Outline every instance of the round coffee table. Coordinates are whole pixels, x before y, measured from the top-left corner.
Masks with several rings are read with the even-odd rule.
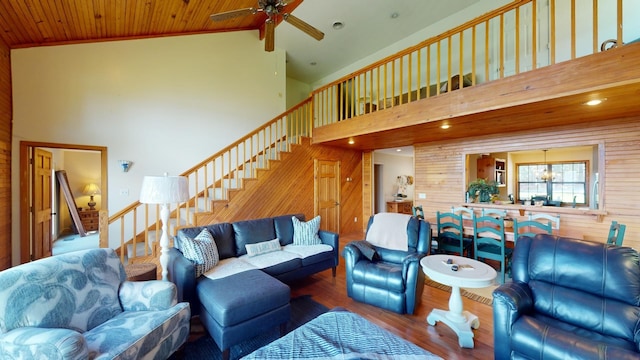
[[[471,329],[478,329],[480,324],[477,316],[467,311],[463,311],[463,306],[459,287],[480,288],[492,285],[498,273],[490,266],[475,260],[463,257],[451,255],[431,255],[423,258],[420,262],[424,273],[432,280],[452,287],[449,302],[449,310],[434,309],[427,317],[428,324],[433,326],[439,321],[445,323],[457,334],[460,346],[466,348],[474,348],[473,339],[474,335]],[[452,269],[453,265],[459,266],[457,272]],[[447,259],[451,259],[451,264],[447,264]]]

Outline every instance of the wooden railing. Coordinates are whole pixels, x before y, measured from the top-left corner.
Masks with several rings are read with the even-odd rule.
[[[362,69],[315,90],[312,94],[316,119],[313,126],[319,127],[430,97],[461,88],[503,78],[559,62],[598,52],[602,46],[623,44],[623,0],[520,0],[511,3],[462,25],[374,63]],[[626,0],[625,4],[637,11],[639,5]],[[636,21],[630,15],[629,20]]]
[[[302,137],[310,137],[312,132],[311,109],[312,104],[309,98],[226,147],[181,174],[188,178],[191,199],[183,203],[170,204],[171,217],[170,232],[175,232],[175,227],[193,225],[196,213],[212,211],[214,201],[228,201],[228,190],[242,188],[242,179],[255,177],[257,168],[267,168],[271,159],[278,159],[280,151],[290,151],[290,144],[299,144]],[[156,248],[161,236],[160,206],[136,202],[109,217],[109,244],[119,243],[121,261],[135,262],[136,257],[158,256]]]

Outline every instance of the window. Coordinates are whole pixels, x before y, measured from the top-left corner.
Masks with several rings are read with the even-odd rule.
[[[571,162],[540,164],[517,164],[517,171],[518,180],[517,197],[518,200],[527,200],[537,197],[545,197],[553,201],[559,201],[563,203],[573,204],[574,203],[583,205],[587,203],[587,161]],[[540,179],[545,170],[550,171],[552,175],[552,179],[546,182]]]

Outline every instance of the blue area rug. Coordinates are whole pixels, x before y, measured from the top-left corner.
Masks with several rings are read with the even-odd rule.
[[[314,301],[310,296],[301,296],[291,299],[290,303],[291,307],[291,318],[287,325],[287,332],[291,331],[320,315],[330,310],[323,305]],[[175,354],[169,360],[190,359],[207,359],[215,360],[222,359],[221,351],[211,337],[208,334],[192,342],[188,342],[182,352],[182,356]],[[253,338],[231,347],[230,354],[230,359],[238,359],[275,340],[280,337],[280,326],[275,326],[272,330]]]

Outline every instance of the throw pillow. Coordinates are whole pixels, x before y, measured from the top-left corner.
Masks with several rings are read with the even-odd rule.
[[[248,256],[254,256],[271,252],[281,250],[281,246],[278,238],[272,240],[250,244],[246,244],[245,246]]]
[[[318,232],[320,228],[320,216],[317,216],[307,222],[303,222],[294,216],[292,219],[294,231],[293,238],[293,245],[313,245],[322,244],[322,242],[318,235]]]
[[[361,253],[370,261],[374,262],[379,260],[380,256],[376,251],[373,245],[368,242],[365,240],[361,241],[356,241],[352,242],[353,245],[360,250]]]
[[[198,277],[218,264],[219,260],[219,253],[214,239],[210,232],[206,229],[203,229],[196,237],[192,239],[185,236],[181,240],[181,244],[183,255],[192,262],[194,263],[196,272],[196,277]]]

